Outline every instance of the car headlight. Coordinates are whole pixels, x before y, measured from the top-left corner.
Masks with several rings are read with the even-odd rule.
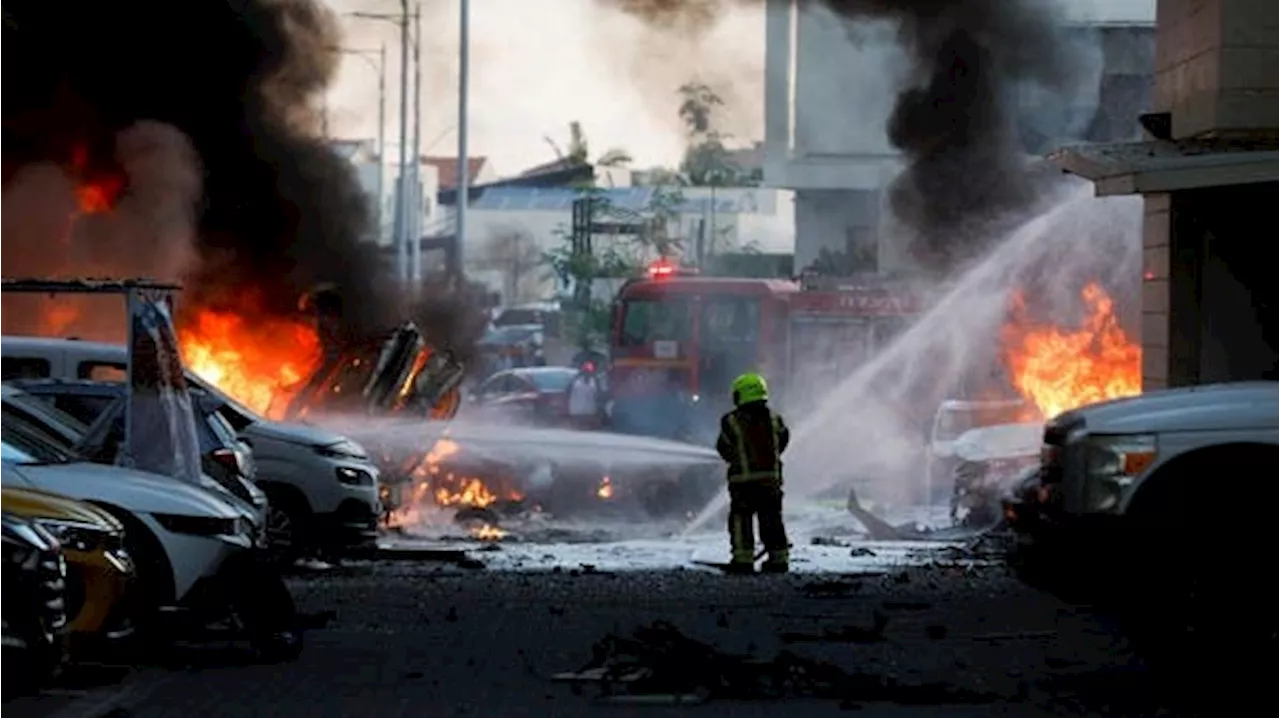
[[[351,486],[372,486],[376,483],[373,477],[369,472],[359,469],[352,468],[344,466],[340,466],[335,469],[336,478],[339,482]]]
[[[46,518],[34,519],[37,524],[55,537],[64,548],[75,551],[88,552],[106,546],[110,540],[112,531],[103,529],[100,525],[76,521]]]
[[[247,522],[240,517],[230,518],[161,514],[154,514],[156,520],[166,529],[174,533],[201,536],[237,536],[247,532],[248,528]]]
[[[1092,511],[1114,511],[1119,505],[1124,493],[1136,478],[1145,472],[1156,461],[1157,443],[1155,435],[1136,435],[1114,436],[1096,435],[1088,438],[1085,443],[1086,455],[1086,509]]]
[[[327,458],[363,460],[368,458],[367,452],[358,444],[348,439],[344,439],[335,443],[326,445],[317,445],[312,447],[316,453]]]

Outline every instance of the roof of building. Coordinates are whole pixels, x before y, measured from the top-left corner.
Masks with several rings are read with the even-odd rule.
[[[536,188],[545,189],[558,189],[577,193],[568,186],[578,182],[590,182],[594,177],[594,168],[590,165],[574,165],[563,169],[532,174],[520,175],[480,185],[468,186],[469,207],[473,207],[491,192],[498,190],[520,190],[529,191]],[[438,203],[445,206],[453,206],[456,202],[457,188],[451,185],[446,189],[441,189],[437,194]]]
[[[581,189],[566,187],[499,186],[495,183],[477,195],[473,187],[473,198],[469,206],[473,209],[519,211],[569,211],[576,200],[584,196]],[[759,191],[726,191],[715,197],[714,211],[721,214],[750,213],[772,214],[776,211],[777,191],[767,189]],[[626,211],[640,211],[648,206],[655,193],[655,187],[632,187],[597,189],[594,194],[607,200],[613,207]],[[686,196],[682,211],[690,213],[710,211],[711,196]],[[447,200],[442,192],[440,202],[446,204],[453,202],[452,193]]]
[[[1098,196],[1160,192],[1260,182],[1275,182],[1278,178],[1277,164],[1280,159],[1275,138],[1271,139],[1152,141],[1088,145],[1064,148],[1049,154],[1048,159],[1064,170],[1093,181]]]
[[[441,190],[452,189],[457,186],[458,165],[456,157],[422,156],[421,161],[425,164],[433,166],[438,170],[438,185]],[[468,174],[469,184],[474,184],[488,159],[487,157],[468,157]]]

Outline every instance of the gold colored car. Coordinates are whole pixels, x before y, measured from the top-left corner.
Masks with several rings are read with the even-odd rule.
[[[67,565],[65,597],[66,609],[73,647],[86,643],[118,640],[132,633],[129,599],[135,580],[135,565],[123,547],[124,526],[114,516],[93,505],[48,492],[24,488],[4,487],[0,490],[0,502],[4,511],[28,519],[53,535],[61,544]]]

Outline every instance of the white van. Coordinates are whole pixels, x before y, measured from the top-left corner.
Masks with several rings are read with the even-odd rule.
[[[932,502],[935,493],[943,487],[949,487],[953,471],[958,464],[957,440],[971,430],[999,425],[1024,423],[1039,412],[1025,400],[951,400],[943,401],[935,413],[926,442],[926,499]]]
[[[310,425],[270,421],[258,415],[189,371],[186,378],[194,391],[208,392],[225,402],[220,413],[252,448],[257,468],[257,484],[269,497],[268,529],[275,545],[286,544],[292,535],[297,557],[319,551],[340,556],[375,550],[380,509],[378,490],[379,473],[363,447],[347,438]],[[3,363],[3,379],[52,378],[124,381],[128,355],[123,345],[56,338],[6,336],[0,339],[0,359]]]

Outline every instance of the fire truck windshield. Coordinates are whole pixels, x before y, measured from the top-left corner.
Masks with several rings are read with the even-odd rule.
[[[624,302],[621,335],[619,339],[619,346],[638,346],[656,341],[671,340],[682,342],[689,341],[691,333],[691,320],[690,303],[684,298],[665,298],[661,299],[631,299]]]

